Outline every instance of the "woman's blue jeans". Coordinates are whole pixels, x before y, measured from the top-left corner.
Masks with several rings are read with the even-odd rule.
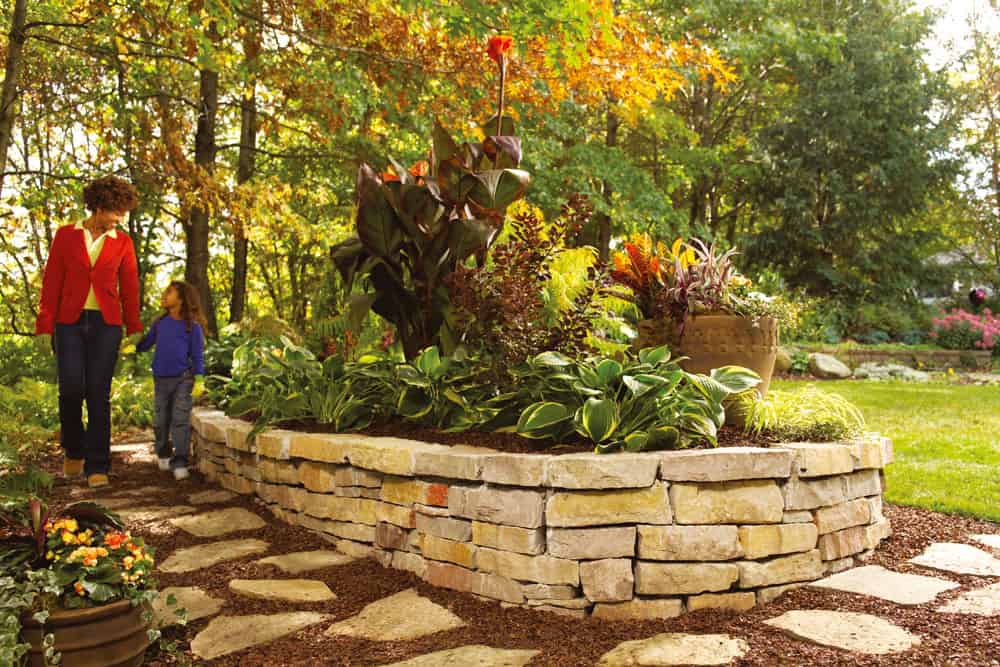
[[[76,324],[55,324],[55,339],[59,392],[59,412],[61,427],[61,443],[68,458],[85,460],[84,474],[108,474],[110,467],[110,448],[111,426],[110,391],[123,333],[121,327],[106,324],[100,312],[95,310],[84,310]],[[87,406],[87,427],[83,426],[82,407],[85,401]]]

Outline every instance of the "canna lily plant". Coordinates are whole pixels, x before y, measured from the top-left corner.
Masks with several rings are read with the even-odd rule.
[[[390,169],[381,173],[365,163],[358,169],[357,184],[356,235],[331,249],[332,258],[349,292],[363,278],[366,292],[351,297],[351,320],[359,321],[369,309],[395,325],[406,359],[415,359],[422,349],[439,344],[447,355],[456,347],[450,324],[451,306],[445,280],[460,264],[473,257],[481,264],[503,225],[508,207],[524,195],[531,176],[519,167],[522,155],[520,138],[514,135],[513,122],[503,112],[507,55],[511,45],[510,37],[490,39],[488,54],[498,65],[501,81],[497,115],[484,126],[484,141],[457,143],[438,121],[433,127],[430,160],[406,167],[390,157]]]

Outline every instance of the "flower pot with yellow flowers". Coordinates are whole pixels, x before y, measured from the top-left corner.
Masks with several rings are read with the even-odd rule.
[[[637,235],[624,244],[624,251],[615,254],[612,280],[632,290],[644,319],[640,321],[634,347],[639,349],[667,344],[675,356],[686,357],[680,363],[687,372],[708,373],[714,368],[733,365],[749,368],[758,374],[762,380],[757,389],[762,396],[767,392],[779,343],[778,323],[769,298],[751,291],[752,282],[737,271],[733,262],[736,250],[721,252],[697,239],[687,242],[678,238],[669,249],[663,243],[656,243],[647,235]]]
[[[101,667],[142,665],[147,646],[158,636],[151,626],[150,602],[157,596],[151,576],[154,563],[151,551],[140,538],[124,531],[120,519],[110,511],[92,502],[78,502],[52,512],[39,497],[5,500],[0,493],[0,664],[42,666],[57,662],[64,667]]]

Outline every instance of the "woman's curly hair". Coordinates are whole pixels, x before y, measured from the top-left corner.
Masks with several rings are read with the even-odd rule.
[[[90,182],[83,190],[83,199],[88,210],[95,212],[99,209],[110,211],[130,211],[136,208],[139,202],[136,190],[132,184],[116,176],[106,176]]]

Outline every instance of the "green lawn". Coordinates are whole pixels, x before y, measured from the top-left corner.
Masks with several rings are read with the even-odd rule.
[[[886,498],[892,502],[1000,521],[1000,386],[965,386],[942,384],[922,384],[838,381],[820,383],[823,389],[841,394],[861,408],[867,421],[867,430],[878,431],[894,440],[896,462],[888,467]],[[771,386],[785,390],[794,390],[805,385],[800,382],[777,381]]]

